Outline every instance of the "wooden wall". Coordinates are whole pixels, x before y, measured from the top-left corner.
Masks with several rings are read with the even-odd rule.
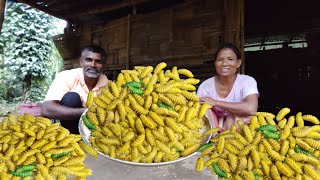
[[[243,0],[199,0],[169,8],[160,10],[149,14],[138,14],[121,18],[113,21],[102,27],[91,27],[84,25],[77,28],[77,33],[80,37],[79,45],[82,46],[92,43],[101,45],[109,54],[106,67],[109,77],[114,78],[119,70],[131,68],[136,65],[155,65],[163,60],[168,64],[168,68],[175,66],[179,68],[189,68],[201,81],[213,75],[213,66],[212,61],[216,48],[224,42],[233,42],[243,50]],[[74,60],[74,66],[76,66],[77,60]]]

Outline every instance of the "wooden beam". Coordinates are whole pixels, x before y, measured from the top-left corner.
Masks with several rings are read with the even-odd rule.
[[[55,6],[60,6],[65,4],[69,1],[61,0],[41,0],[51,8]]]
[[[18,2],[26,4],[30,6],[46,13],[52,16],[54,16],[60,19],[63,19],[70,22],[72,21],[66,17],[62,16],[58,14],[55,14],[54,12],[47,8],[39,5],[34,2],[35,1],[29,0],[17,0]]]
[[[5,10],[6,0],[0,0],[0,31],[1,33],[3,23],[4,21],[4,16]]]
[[[88,15],[93,15],[98,13],[107,12],[118,9],[136,5],[142,3],[150,1],[151,0],[135,0],[127,1],[129,0],[124,0],[119,3],[113,4],[111,5],[107,3],[104,3],[104,5],[101,5],[101,4],[89,7],[83,7],[74,12],[68,13],[68,15],[70,18],[74,18],[79,16]]]

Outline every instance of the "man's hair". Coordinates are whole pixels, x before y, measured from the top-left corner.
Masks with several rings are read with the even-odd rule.
[[[81,51],[81,57],[83,57],[85,52],[88,51],[95,53],[99,53],[100,54],[103,61],[105,61],[107,57],[107,55],[104,49],[101,47],[97,45],[88,45],[84,47],[83,47]]]
[[[215,54],[215,58],[214,62],[217,58],[218,53],[223,49],[228,48],[229,48],[236,54],[237,58],[237,59],[241,59],[241,54],[239,50],[234,44],[230,43],[226,43],[222,45],[218,48],[218,49]]]

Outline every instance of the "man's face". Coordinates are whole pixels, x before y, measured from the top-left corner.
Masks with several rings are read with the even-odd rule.
[[[94,79],[98,78],[103,69],[105,63],[100,54],[89,51],[85,51],[83,55],[80,58],[80,66],[83,68],[84,76],[88,78],[92,78]]]

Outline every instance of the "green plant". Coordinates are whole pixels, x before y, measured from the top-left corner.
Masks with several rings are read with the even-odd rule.
[[[57,20],[51,16],[30,7],[24,4],[15,3],[6,10],[5,18],[2,31],[0,35],[0,98],[9,101],[37,102],[42,100],[55,74],[55,72],[61,69],[61,58],[54,45],[51,38],[54,35],[50,33],[53,28],[53,22]]]

